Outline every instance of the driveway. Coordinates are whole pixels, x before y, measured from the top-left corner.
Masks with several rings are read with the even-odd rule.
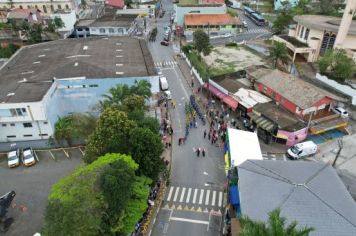
[[[51,189],[51,186],[64,176],[70,173],[78,166],[83,163],[82,158],[82,151],[77,148],[72,149],[66,149],[66,153],[62,150],[42,151],[36,152],[39,160],[37,164],[31,167],[20,166],[16,168],[10,169],[7,166],[7,160],[3,157],[0,158],[0,194],[1,196],[12,190],[16,191],[16,196],[11,206],[8,210],[7,217],[12,217],[14,221],[9,230],[5,235],[8,236],[31,236],[35,233],[40,231],[43,224],[44,213],[47,202],[48,195]]]

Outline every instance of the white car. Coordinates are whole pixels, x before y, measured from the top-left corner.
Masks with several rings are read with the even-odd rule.
[[[243,27],[247,28],[248,26],[247,22],[244,20],[242,21]]]
[[[171,92],[168,90],[163,92],[165,93],[164,94],[167,99],[167,100],[171,100],[172,98]]]
[[[348,112],[343,108],[341,107],[334,107],[333,110],[335,113],[340,114],[341,117],[344,118],[348,118],[349,116]]]
[[[36,158],[34,153],[31,147],[23,149],[22,161],[25,166],[31,166],[35,164],[36,162]]]
[[[20,162],[20,154],[19,149],[15,149],[17,150],[13,150],[9,152],[8,153],[8,166],[11,168],[19,166]]]

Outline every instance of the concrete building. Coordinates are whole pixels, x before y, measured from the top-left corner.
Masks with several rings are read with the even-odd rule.
[[[5,9],[15,8],[26,9],[38,9],[44,13],[51,13],[57,10],[74,10],[79,13],[81,0],[12,0],[12,6],[9,5],[9,1],[7,0],[0,0],[0,8]]]
[[[25,9],[13,8],[7,15],[7,19],[10,20],[14,20],[19,24],[20,24],[25,21],[31,24],[35,23],[40,24],[42,24],[42,17],[41,13],[38,9],[32,8],[34,9]]]
[[[335,170],[330,165],[321,162],[303,161],[294,162],[290,161],[266,160],[248,160],[237,167],[238,179],[237,188],[235,193],[238,197],[235,207],[241,215],[247,215],[253,220],[263,221],[264,222],[268,221],[268,213],[277,208],[280,209],[281,216],[286,218],[286,226],[294,221],[298,221],[297,229],[301,229],[306,226],[316,228],[308,235],[313,236],[333,236],[337,235],[352,236],[356,234],[356,204]]]
[[[356,20],[352,21],[352,17],[356,11],[356,1],[352,0],[349,0],[346,6],[343,17],[341,18],[329,16],[317,15],[298,15],[293,18],[297,22],[296,26],[290,28],[288,35],[274,36],[272,40],[285,43],[290,50],[293,63],[297,59],[304,60],[308,62],[316,62],[320,56],[328,49],[339,48],[345,49],[348,53],[348,55],[356,61]]]
[[[274,10],[278,10],[277,11],[282,9],[285,4],[291,7],[293,7],[297,5],[299,1],[300,0],[274,0]]]
[[[238,17],[233,17],[228,14],[201,14],[193,13],[191,14],[185,14],[184,19],[184,34],[188,39],[193,37],[192,36],[195,30],[204,30],[210,36],[219,36],[236,34],[238,29],[239,29],[243,26]]]
[[[60,40],[23,47],[14,54],[0,69],[0,142],[46,139],[53,136],[54,126],[59,117],[76,112],[86,112],[97,114],[93,110],[101,98],[109,89],[117,84],[133,84],[139,80],[148,80],[152,85],[152,93],[159,92],[158,80],[152,58],[144,41],[126,37],[95,37],[86,39],[70,39]]]
[[[97,19],[87,19],[79,20],[75,27],[75,34],[78,38],[82,37],[97,36],[127,36],[133,30],[135,21],[138,15],[134,14],[130,15],[120,15],[116,14],[108,13]]]
[[[185,14],[193,13],[210,14],[225,14],[226,12],[226,6],[224,2],[224,0],[180,0],[179,3],[174,5],[175,17],[174,23],[175,22],[177,26],[179,26],[183,27],[184,25],[184,20]]]

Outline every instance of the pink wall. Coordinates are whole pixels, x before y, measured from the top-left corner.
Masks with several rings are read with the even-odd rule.
[[[278,135],[287,136],[287,141],[286,145],[289,146],[293,146],[293,145],[302,141],[307,137],[307,127],[306,127],[302,129],[294,132],[291,132],[282,130],[278,130],[277,136]]]

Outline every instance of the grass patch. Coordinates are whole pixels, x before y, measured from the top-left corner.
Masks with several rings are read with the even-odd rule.
[[[179,0],[179,3],[177,4],[182,5],[198,5],[198,0]]]
[[[263,17],[268,21],[272,23],[277,19],[277,16],[275,15],[264,15]]]
[[[230,48],[234,48],[238,50],[239,50],[239,45],[237,43],[233,42],[228,42],[230,43],[226,43],[225,46],[225,47]]]
[[[236,11],[233,9],[227,8],[227,12],[230,16],[234,17],[238,17],[238,15],[237,11]]]

